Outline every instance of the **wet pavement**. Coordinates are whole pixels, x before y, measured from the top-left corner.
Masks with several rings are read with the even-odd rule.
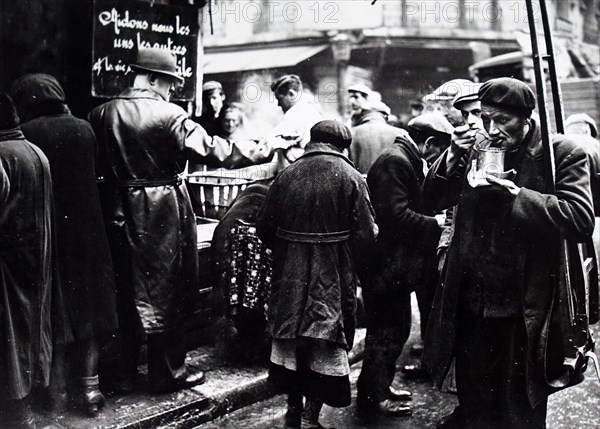
[[[361,362],[352,366],[351,373],[353,404],[349,407],[337,409],[325,406],[321,414],[321,423],[326,427],[333,427],[339,429],[385,429],[389,428],[400,429],[410,429],[433,428],[438,420],[451,412],[457,403],[456,394],[443,393],[434,388],[432,382],[427,380],[405,380],[399,370],[393,385],[397,387],[405,388],[413,392],[412,408],[414,413],[409,417],[385,418],[367,422],[363,421],[357,416],[354,402],[356,397],[356,380],[360,372]],[[584,382],[579,385],[552,395],[549,399],[547,425],[549,429],[600,428],[600,385],[591,368],[589,368]],[[244,408],[200,426],[196,429],[283,429],[283,416],[285,412],[285,396],[281,395]],[[418,324],[414,322],[411,336],[403,354],[398,361],[398,368],[412,360],[407,350],[418,338]],[[414,310],[413,320],[418,316]]]

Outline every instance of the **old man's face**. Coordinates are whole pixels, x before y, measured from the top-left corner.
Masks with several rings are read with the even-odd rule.
[[[496,146],[500,146],[508,150],[514,149],[520,145],[529,129],[529,118],[518,114],[512,111],[494,106],[482,104],[482,113],[481,118],[485,129]]]

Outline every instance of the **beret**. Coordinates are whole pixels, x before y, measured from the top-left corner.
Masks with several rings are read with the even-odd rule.
[[[482,84],[480,83],[470,82],[470,85],[465,85],[460,88],[458,93],[455,96],[452,103],[454,108],[460,110],[459,106],[463,103],[475,101],[479,100],[478,92]]]
[[[14,128],[18,126],[20,121],[16,109],[12,100],[8,95],[4,93],[0,93],[0,130],[4,130]]]
[[[323,120],[313,126],[310,131],[311,142],[331,143],[340,148],[345,148],[349,146],[352,140],[352,135],[349,129],[345,125],[338,121],[332,120]]]
[[[572,124],[579,123],[585,123],[589,125],[592,137],[597,137],[598,131],[596,123],[588,114],[581,113],[571,115],[567,118],[565,122],[565,126],[568,126]]]
[[[409,130],[413,130],[427,134],[441,134],[450,136],[453,133],[454,129],[446,117],[439,113],[427,113],[418,116],[410,120],[407,126],[408,126]]]
[[[350,85],[347,89],[347,92],[357,92],[362,94],[368,97],[369,96],[371,95],[373,91],[367,86],[363,84],[352,84],[354,85]]]
[[[503,77],[489,80],[482,85],[478,92],[479,98],[482,104],[491,105],[513,111],[520,114],[530,115],[535,107],[535,94],[528,85],[518,79]]]
[[[202,89],[203,93],[206,92],[211,92],[218,91],[222,92],[223,90],[221,83],[220,83],[216,81],[208,81],[203,84]]]

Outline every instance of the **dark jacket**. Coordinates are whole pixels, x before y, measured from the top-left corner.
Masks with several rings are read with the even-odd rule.
[[[21,131],[17,128],[0,131],[0,308],[1,372],[3,396],[13,399],[21,399],[27,396],[35,383],[48,384],[52,354],[53,335],[52,304],[53,297],[51,236],[52,232],[52,186],[48,161],[41,151],[26,141]],[[60,326],[55,326],[56,331],[61,330]]]
[[[40,148],[48,158],[52,174],[56,220],[56,246],[61,285],[76,340],[84,340],[117,328],[114,273],[102,215],[96,177],[96,139],[89,123],[71,115],[64,101],[64,93],[55,79],[47,75],[29,75],[17,80],[11,89],[19,115],[28,121],[20,126],[26,138]]]
[[[466,166],[471,164],[465,159],[454,173],[445,171],[445,153],[431,168],[424,185],[424,198],[439,209],[459,204],[456,216],[456,231],[448,252],[445,282],[438,289],[429,322],[423,359],[423,363],[432,373],[437,383],[441,384],[450,364],[456,337],[456,319],[458,312],[464,312],[464,305],[459,305],[460,291],[464,284],[463,277],[467,272],[485,267],[485,272],[480,306],[482,317],[502,317],[507,310],[496,294],[501,286],[510,293],[502,295],[510,301],[517,300],[518,316],[524,318],[527,333],[526,356],[527,391],[531,404],[536,405],[555,390],[546,383],[546,376],[551,377],[559,371],[562,364],[562,356],[550,346],[557,337],[549,334],[548,325],[555,287],[553,276],[559,264],[558,245],[560,237],[580,242],[591,235],[593,228],[593,210],[590,188],[590,176],[586,152],[563,135],[553,139],[556,169],[556,195],[545,194],[544,163],[539,127],[532,121],[532,126],[515,159],[513,166],[517,172],[516,185],[523,188],[516,197],[509,197],[504,193],[488,194],[494,190],[473,190],[466,181]],[[487,198],[487,204],[478,204],[475,198]],[[477,247],[487,246],[485,252],[478,252]]]
[[[376,222],[380,229],[380,234],[373,248],[367,252],[367,276],[376,272],[386,272],[393,280],[388,285],[393,288],[399,283],[412,290],[422,285],[425,273],[434,267],[435,251],[440,232],[437,220],[426,211],[421,193],[421,185],[424,179],[424,164],[416,146],[409,136],[399,136],[394,142],[375,162],[369,171],[367,180],[376,216]],[[366,282],[364,287],[368,287],[370,282]],[[431,267],[427,267],[428,262]]]
[[[269,308],[269,320],[272,336],[277,339],[295,339],[299,337],[306,337],[330,341],[348,349],[352,348],[355,326],[357,276],[355,272],[355,261],[364,243],[374,239],[376,232],[373,212],[366,183],[347,158],[331,145],[322,143],[309,143],[303,156],[280,173],[276,178],[259,213],[258,234],[265,244],[273,249],[273,269],[272,292]]]
[[[98,140],[100,173],[104,178],[104,208],[108,222],[107,231],[117,273],[118,287],[122,295],[120,316],[131,318],[136,309],[127,308],[126,304],[134,300],[144,328],[149,332],[160,332],[173,327],[182,317],[191,293],[198,289],[196,223],[187,188],[178,176],[183,172],[187,158],[192,157],[201,162],[218,166],[239,167],[266,159],[273,154],[264,153],[256,144],[242,146],[217,138],[211,139],[201,127],[189,119],[185,111],[177,105],[164,101],[159,94],[149,90],[131,88],[124,91],[119,97],[96,108],[90,113],[89,118]]]
[[[381,113],[375,112],[367,112],[351,130],[352,134],[352,143],[349,149],[349,158],[355,165],[358,171],[363,174],[367,173],[374,162],[385,150],[389,149],[394,140],[398,136],[408,136],[406,131],[387,124]]]

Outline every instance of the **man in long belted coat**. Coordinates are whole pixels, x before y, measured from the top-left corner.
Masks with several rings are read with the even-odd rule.
[[[141,330],[148,336],[148,374],[150,389],[156,391],[169,391],[200,383],[205,378],[202,373],[187,366],[184,362],[186,354],[184,329],[181,324],[191,293],[199,288],[195,218],[187,188],[180,176],[188,157],[212,166],[241,167],[268,160],[273,155],[266,145],[258,145],[253,142],[233,143],[218,137],[211,138],[201,126],[191,120],[183,109],[168,100],[176,84],[182,80],[176,73],[176,59],[168,50],[150,48],[140,50],[133,68],[136,75],[133,87],[125,90],[117,98],[94,109],[88,116],[99,142],[100,171],[104,179],[104,209],[107,220],[107,231],[115,267],[120,328],[128,338],[121,359],[123,377],[114,390],[129,390],[136,374]]]

